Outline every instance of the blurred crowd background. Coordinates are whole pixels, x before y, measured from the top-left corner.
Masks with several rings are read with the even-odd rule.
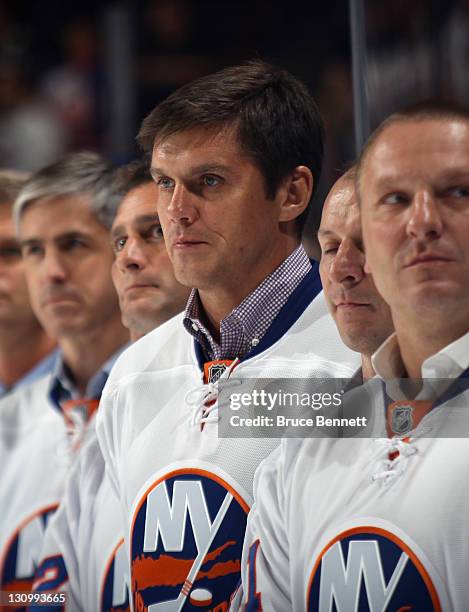
[[[125,2],[46,0],[0,0],[0,167],[33,171],[59,158],[64,152],[88,149],[99,151],[119,165],[136,156],[135,136],[142,119],[162,99],[180,85],[215,70],[256,56],[285,67],[310,85],[325,120],[327,131],[326,161],[319,198],[355,156],[351,63],[350,12],[348,0],[326,0],[305,2],[254,0],[136,0]],[[455,98],[460,102],[469,103],[469,0],[363,0],[365,17],[365,61],[362,72],[363,84],[369,108],[370,129],[389,113],[409,103],[433,97]]]

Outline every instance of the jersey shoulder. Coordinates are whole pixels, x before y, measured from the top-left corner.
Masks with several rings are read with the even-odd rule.
[[[0,431],[4,432],[11,431],[27,431],[37,426],[38,421],[42,421],[45,419],[61,419],[60,414],[55,409],[49,399],[48,395],[51,379],[51,374],[49,373],[29,384],[19,388],[0,400]]]
[[[134,343],[121,354],[114,365],[109,376],[108,385],[114,385],[123,379],[133,375],[170,368],[174,361],[175,355],[184,356],[189,362],[192,338],[183,327],[183,321],[184,313],[180,313]]]

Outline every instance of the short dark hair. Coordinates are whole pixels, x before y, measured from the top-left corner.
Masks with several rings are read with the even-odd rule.
[[[115,175],[116,187],[119,193],[124,196],[131,191],[145,184],[153,181],[150,171],[149,164],[149,159],[145,157],[146,158],[135,160],[118,168]]]
[[[324,126],[316,104],[306,86],[287,71],[276,68],[264,62],[256,60],[222,70],[194,81],[181,87],[155,108],[144,120],[137,138],[139,144],[146,153],[151,152],[155,143],[159,143],[171,135],[196,127],[235,127],[240,145],[257,166],[264,177],[267,198],[274,197],[283,179],[299,165],[306,165],[311,171],[314,178],[313,191],[318,184],[321,172],[324,146]],[[301,230],[306,220],[310,201],[306,210],[296,219]]]
[[[383,132],[392,125],[403,122],[408,121],[445,120],[458,120],[469,121],[469,110],[467,107],[448,102],[437,100],[431,100],[418,103],[392,114],[383,121],[370,135],[363,148],[357,163],[356,178],[358,201],[360,201],[360,186],[363,167],[369,152]]]
[[[119,196],[118,198],[114,199],[109,211],[109,229],[112,225],[125,196],[132,191],[143,185],[153,182],[149,167],[149,161],[147,157],[133,161],[125,165],[118,168],[115,173],[115,189]],[[155,207],[155,215],[156,213],[156,205]]]

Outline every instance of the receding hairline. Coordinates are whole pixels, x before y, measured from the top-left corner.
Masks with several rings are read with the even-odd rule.
[[[323,209],[325,209],[329,201],[336,196],[336,194],[339,189],[350,186],[355,193],[356,170],[355,166],[348,170],[335,181],[328,193],[325,199]]]
[[[361,181],[365,164],[371,152],[376,146],[386,132],[393,127],[402,123],[413,123],[417,124],[427,122],[441,123],[444,122],[460,122],[469,124],[469,112],[464,109],[460,109],[429,107],[428,109],[416,110],[411,109],[408,111],[398,112],[391,115],[382,122],[370,136],[364,146],[356,165],[355,182],[358,203],[360,204],[361,196]]]
[[[320,230],[323,223],[324,216],[329,207],[329,203],[336,197],[339,189],[344,188],[351,187],[352,195],[354,202],[351,204],[358,204],[356,193],[356,187],[355,183],[356,177],[356,165],[353,165],[336,180],[329,191],[324,202],[322,211],[320,224],[318,230],[318,236],[332,233],[328,230]]]

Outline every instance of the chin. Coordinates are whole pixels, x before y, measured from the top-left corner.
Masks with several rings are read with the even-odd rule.
[[[84,331],[84,327],[83,323],[76,320],[65,319],[55,320],[56,321],[47,320],[43,320],[42,324],[48,335],[55,339],[59,340],[64,337],[67,337],[82,333]]]
[[[462,288],[461,286],[455,287],[455,284],[446,280],[432,281],[420,283],[409,292],[401,294],[400,305],[401,307],[407,304],[416,309],[422,308],[443,309],[451,308],[453,306],[457,307],[467,300],[467,287]]]

